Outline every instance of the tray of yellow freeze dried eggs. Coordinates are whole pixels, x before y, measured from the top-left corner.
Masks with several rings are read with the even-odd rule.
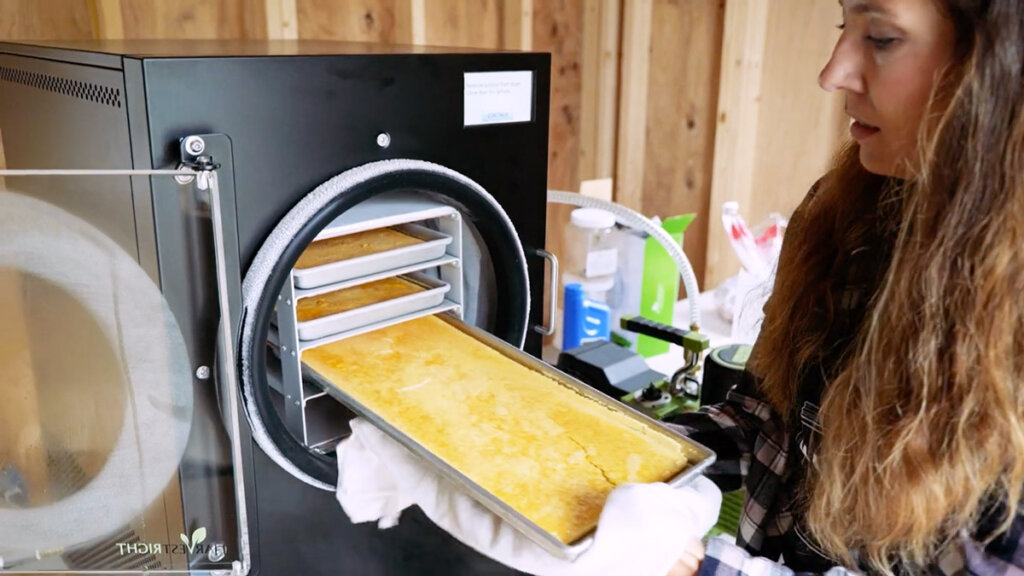
[[[308,341],[370,325],[378,322],[434,307],[441,304],[450,288],[448,284],[420,273],[412,273],[402,276],[389,277],[374,281],[299,299],[295,307],[297,332],[300,340]]]
[[[677,486],[690,482],[714,461],[714,453],[675,431],[602,394],[482,330],[468,326],[444,313],[415,319],[305,351],[302,359],[312,377],[330,394],[428,462],[491,511],[552,553],[572,559],[589,545],[606,498],[615,487],[625,483],[663,482]]]
[[[330,237],[322,237],[312,242],[300,256],[292,271],[295,287],[304,290],[317,288],[399,268],[411,264],[433,260],[444,256],[452,237],[418,224],[404,224],[399,226],[380,228]]]

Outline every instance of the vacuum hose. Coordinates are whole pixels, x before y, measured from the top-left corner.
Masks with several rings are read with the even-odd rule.
[[[676,263],[685,288],[690,310],[690,330],[697,331],[700,325],[699,292],[697,280],[692,267],[681,247],[663,228],[641,214],[622,205],[582,195],[577,193],[549,190],[547,198],[549,203],[567,204],[582,207],[603,209],[613,214],[619,224],[642,231],[653,237],[661,244]]]

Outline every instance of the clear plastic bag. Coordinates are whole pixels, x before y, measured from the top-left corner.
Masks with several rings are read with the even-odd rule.
[[[715,289],[714,298],[719,315],[732,324],[731,336],[735,341],[750,344],[756,339],[763,316],[762,308],[770,294],[776,266],[788,221],[778,213],[772,213],[752,229],[747,226],[739,212],[739,205],[735,202],[725,202],[722,211],[722,219],[724,230],[742,265],[738,274],[726,279]]]
[[[751,230],[739,213],[739,206],[737,202],[725,202],[722,208],[722,218],[723,226],[733,248],[745,270],[758,277],[765,277],[770,274],[780,253],[783,238],[788,221],[778,213],[772,213]]]

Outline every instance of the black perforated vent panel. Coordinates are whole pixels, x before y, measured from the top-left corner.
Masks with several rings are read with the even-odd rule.
[[[122,106],[121,89],[55,76],[0,66],[0,80],[24,85],[118,108]]]

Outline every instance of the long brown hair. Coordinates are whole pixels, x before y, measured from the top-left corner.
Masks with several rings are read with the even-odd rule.
[[[921,130],[920,165],[909,180],[897,183],[868,173],[858,163],[856,145],[845,150],[787,233],[787,245],[750,368],[762,378],[764,393],[778,413],[789,418],[801,378],[825,353],[833,336],[829,332],[838,302],[833,290],[850,250],[876,229],[877,218],[890,211],[897,231],[890,242],[891,258],[849,354],[825,388],[820,414],[823,432],[808,482],[807,524],[817,543],[842,563],[852,564],[851,550],[857,550],[872,569],[889,574],[895,562],[912,569],[929,563],[962,532],[975,533],[981,520],[997,510],[993,531],[977,536],[988,539],[1006,530],[1017,511],[1024,485],[1024,105],[1024,14],[1017,0],[949,0],[942,3],[958,29],[958,60],[938,84],[933,100],[936,119]]]

